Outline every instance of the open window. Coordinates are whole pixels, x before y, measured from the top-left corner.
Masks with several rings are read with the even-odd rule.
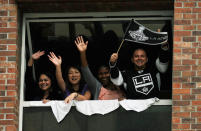
[[[87,57],[89,65],[95,75],[98,66],[102,64],[108,64],[109,59],[111,54],[117,51],[122,40],[123,39],[125,30],[131,18],[128,18],[125,20],[118,19],[118,20],[113,19],[109,20],[107,18],[103,19],[99,19],[93,20],[82,18],[83,19],[78,18],[73,20],[65,19],[59,19],[49,20],[47,19],[31,20],[27,23],[29,27],[27,30],[26,53],[26,57],[27,61],[31,54],[39,50],[45,50],[46,54],[38,60],[34,67],[34,74],[44,71],[48,71],[55,75],[55,69],[54,65],[50,62],[47,56],[49,52],[53,51],[57,55],[62,57],[62,69],[65,73],[65,69],[68,65],[75,64],[79,65],[80,61],[79,52],[78,52],[74,43],[75,38],[79,35],[83,35],[89,42],[87,53]],[[169,38],[170,50],[172,51],[172,23],[171,19],[154,19],[149,20],[137,19],[138,22],[148,28],[154,31],[160,30],[169,33]],[[120,69],[130,68],[128,67],[131,65],[130,60],[131,51],[135,48],[140,46],[143,44],[134,43],[125,41],[119,52],[119,65]],[[161,75],[161,92],[160,99],[171,99],[172,71],[172,57],[171,55],[169,66],[167,73]],[[147,53],[149,58],[149,62],[155,62],[155,59],[159,56],[160,45],[155,46],[151,46],[147,45]],[[30,96],[25,94],[25,95],[25,101]]]
[[[121,15],[115,15],[100,17],[96,17],[96,15],[83,17],[79,15],[64,15],[60,16],[54,15],[44,15],[34,16],[27,14],[29,15],[25,15],[23,30],[24,32],[24,51],[22,51],[22,55],[25,59],[24,64],[25,69],[21,71],[24,73],[25,72],[28,59],[33,53],[39,50],[43,50],[47,53],[35,63],[33,73],[36,77],[38,73],[42,71],[48,71],[55,75],[55,68],[53,64],[48,60],[47,54],[51,51],[55,52],[56,55],[60,55],[62,58],[62,69],[64,73],[66,66],[73,64],[80,64],[80,57],[78,52],[74,43],[75,38],[79,35],[83,35],[89,42],[87,53],[87,57],[90,68],[96,77],[96,71],[98,66],[102,64],[108,64],[109,59],[111,54],[117,51],[124,36],[124,33],[129,22],[133,17],[137,22],[154,31],[156,31],[159,29],[164,32],[168,32],[168,38],[170,50],[171,54],[169,58],[169,65],[168,70],[165,74],[161,74],[161,78],[160,99],[171,99],[172,95],[172,51],[173,47],[172,24],[172,16],[147,16],[143,17],[133,16],[129,16],[125,14]],[[130,57],[131,51],[135,48],[141,46],[138,44],[134,44],[130,42],[124,42],[124,43],[120,50],[119,55],[119,66],[120,70],[127,68],[131,65],[130,61]],[[41,110],[39,106],[37,110],[33,110],[33,108],[25,108],[28,107],[26,102],[30,99],[28,94],[26,94],[26,88],[28,88],[29,83],[25,83],[20,87],[25,90],[21,90],[21,104],[21,109],[25,112],[20,112],[25,114],[24,118],[28,121],[34,117],[29,113],[32,112],[46,112],[46,108]],[[147,54],[150,62],[155,61],[158,55],[159,51],[160,45],[158,46],[149,46]],[[168,106],[168,113],[167,119],[171,122],[171,110]],[[27,124],[25,126],[23,123],[24,128],[30,126],[24,121],[22,122]],[[45,125],[40,125],[42,129]],[[38,120],[41,117],[39,113]],[[47,119],[49,119],[49,115],[47,115]],[[86,126],[84,123],[82,126]],[[171,129],[169,127],[165,129]],[[22,77],[22,82],[24,79]],[[167,108],[162,108],[166,110]]]

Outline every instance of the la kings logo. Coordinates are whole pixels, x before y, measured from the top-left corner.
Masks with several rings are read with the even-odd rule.
[[[150,91],[154,88],[154,86],[151,75],[152,74],[149,73],[145,74],[133,77],[132,79],[133,79],[134,86],[137,92],[147,95],[148,95]]]

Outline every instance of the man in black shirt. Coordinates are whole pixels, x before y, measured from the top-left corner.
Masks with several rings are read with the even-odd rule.
[[[147,65],[148,59],[145,49],[139,48],[133,51],[133,55],[132,56],[131,61],[134,65],[134,68],[120,72],[117,66],[116,65],[118,57],[118,53],[113,53],[111,56],[110,61],[110,65],[111,81],[116,85],[121,86],[119,85],[124,85],[124,87],[126,91],[127,99],[146,99],[156,97],[158,97],[159,93],[160,83],[160,76],[159,72],[161,73],[165,73],[168,67],[168,43],[166,43],[161,46],[160,54],[156,61],[153,65]]]

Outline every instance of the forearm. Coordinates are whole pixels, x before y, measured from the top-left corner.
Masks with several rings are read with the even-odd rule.
[[[84,95],[78,94],[80,93],[75,93],[74,98],[74,100],[82,101],[83,100],[89,100],[91,97],[91,95],[89,91],[87,91]]]
[[[86,55],[86,54],[85,50],[84,52],[80,52],[80,56],[82,67],[84,67],[88,66]]]
[[[169,50],[167,49],[161,49],[160,52],[160,54],[156,61],[156,66],[158,70],[162,73],[165,73],[168,67],[169,57]]]
[[[61,65],[57,66],[56,67],[56,76],[57,82],[59,86],[62,90],[63,91],[67,90],[66,89],[66,85],[64,80],[62,76]]]
[[[30,56],[30,58],[28,62],[28,66],[31,67],[33,65],[34,61]]]
[[[123,77],[121,73],[115,63],[112,67],[110,63],[110,78],[113,83],[114,84],[118,86],[122,85],[123,83]]]

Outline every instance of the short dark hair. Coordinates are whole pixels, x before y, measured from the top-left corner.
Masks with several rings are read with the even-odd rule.
[[[145,53],[147,57],[147,53],[146,49],[142,48],[137,48],[135,49],[134,49],[132,54],[131,57],[131,59],[134,55],[134,54],[137,50],[141,50],[145,52]]]

